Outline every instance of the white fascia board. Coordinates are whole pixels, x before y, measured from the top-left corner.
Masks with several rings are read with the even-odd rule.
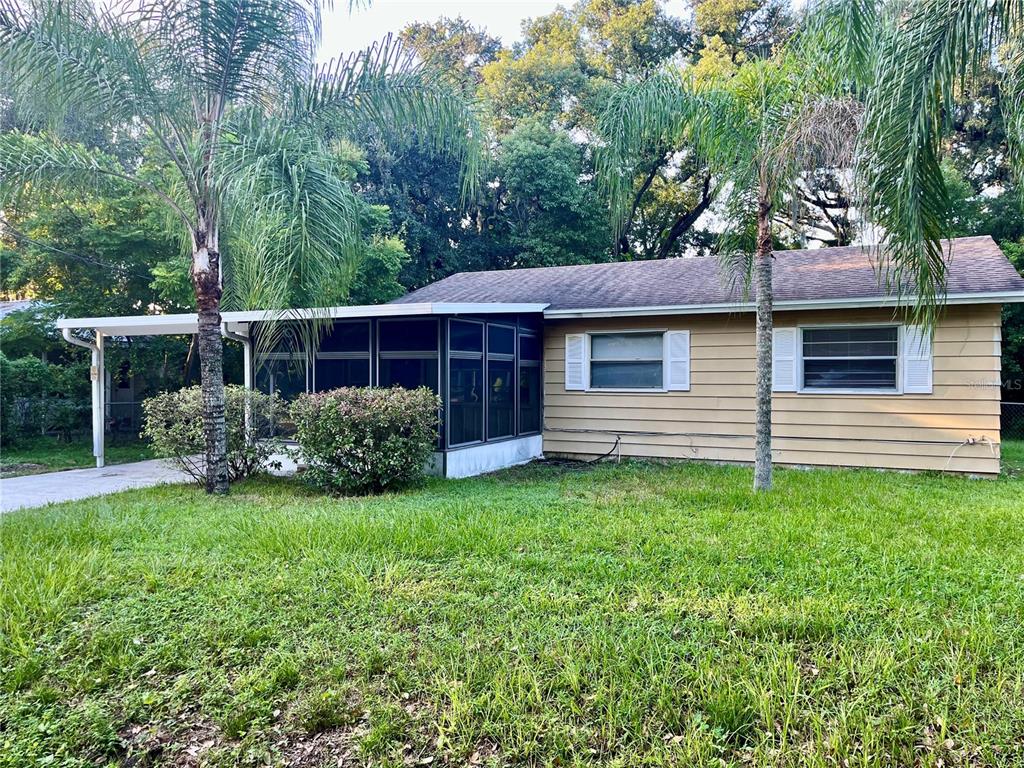
[[[94,330],[109,336],[154,335],[170,335],[196,333],[198,325],[196,314],[169,314],[165,315],[120,316],[76,318],[61,318],[56,321],[56,328],[61,329],[85,329]]]
[[[430,315],[519,313],[541,313],[549,305],[545,303],[409,303],[300,309],[278,310],[260,310],[222,313],[224,322],[243,323],[278,320],[337,319],[354,319],[378,317],[398,317]]]
[[[555,319],[692,314],[751,312],[757,308],[754,302],[731,302],[727,303],[610,308],[598,308],[555,310],[545,310],[544,318]],[[912,307],[914,303],[912,298],[884,297],[864,297],[860,298],[792,301],[778,301],[774,303],[774,311],[835,309],[852,308]],[[987,293],[950,294],[945,297],[945,304],[954,305],[1003,303],[1024,303],[1024,291]]]
[[[421,316],[428,315],[540,313],[549,305],[544,303],[411,303],[302,309],[234,311],[222,313],[222,324],[232,331],[244,329],[250,322],[271,321]],[[197,314],[154,315],[64,318],[57,320],[57,329],[85,329],[94,330],[109,336],[162,335],[191,334],[198,331]]]

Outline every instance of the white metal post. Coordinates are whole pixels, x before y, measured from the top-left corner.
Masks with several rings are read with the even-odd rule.
[[[104,337],[101,332],[95,331],[95,348],[92,354],[93,360],[91,375],[92,379],[93,435],[93,454],[96,460],[96,466],[101,469],[105,464],[105,426],[106,418]]]
[[[244,420],[246,439],[251,442],[254,440],[252,421],[252,408],[251,399],[249,395],[253,388],[252,355],[252,340],[247,335],[243,341],[244,385],[247,394],[245,403]]]
[[[253,389],[252,353],[252,342],[250,338],[245,337],[243,343],[244,379],[244,387],[249,390]]]
[[[247,441],[252,441],[254,437],[252,430],[252,405],[248,394],[253,388],[252,351],[252,340],[247,326],[244,334],[228,330],[226,323],[223,323],[221,328],[223,337],[241,342],[243,349],[243,363],[244,369],[243,382],[247,395],[244,406],[244,427]]]
[[[104,434],[105,420],[104,397],[104,370],[103,341],[102,334],[95,332],[95,343],[90,343],[79,339],[74,336],[70,328],[62,328],[62,335],[68,343],[90,350],[91,356],[90,378],[91,385],[92,425],[93,451],[97,467],[104,467]]]

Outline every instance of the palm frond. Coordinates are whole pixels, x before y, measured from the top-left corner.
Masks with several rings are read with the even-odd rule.
[[[734,166],[750,137],[745,117],[738,103],[729,91],[714,87],[700,87],[684,72],[671,65],[656,72],[647,79],[625,83],[612,93],[598,121],[598,134],[601,141],[594,156],[598,184],[609,203],[611,218],[616,237],[620,236],[628,214],[639,160],[653,151],[668,152],[686,143],[691,146],[699,160],[717,173]]]
[[[310,77],[322,32],[321,3],[316,0],[151,0],[145,26],[159,41],[158,50],[177,79],[188,84],[201,100],[198,108],[217,111],[233,103],[271,103],[272,94]]]
[[[465,200],[477,191],[483,162],[484,137],[473,101],[441,76],[417,62],[414,54],[389,35],[384,40],[350,56],[331,60],[318,69],[309,83],[295,93],[295,120],[318,122],[343,135],[354,135],[370,124],[399,143],[412,141],[434,152],[450,156],[458,160],[462,169],[462,193]]]
[[[50,134],[37,135],[13,131],[0,134],[0,200],[14,198],[26,189],[36,186],[50,188],[65,186],[84,188],[102,188],[118,183],[127,183],[141,188],[161,198],[170,207],[186,226],[190,225],[189,216],[176,201],[152,184],[125,169],[117,159],[99,150],[88,148],[81,144],[61,141]]]
[[[856,161],[857,144],[863,120],[863,103],[852,97],[835,98],[810,94],[798,106],[782,133],[780,142],[773,152],[780,162],[786,157],[792,161],[797,172],[807,173],[820,168],[850,169]]]
[[[1005,72],[1000,85],[1000,107],[1003,117],[1009,152],[1009,160],[1014,173],[1018,179],[1024,180],[1024,40],[1019,35],[1016,42],[1007,46],[1002,62]],[[1024,35],[1024,22],[1020,28]]]
[[[138,122],[150,129],[172,161],[186,173],[191,159],[185,139],[190,126],[182,122],[181,93],[155,53],[159,50],[144,22],[148,15],[133,6],[85,3],[66,0],[22,6],[15,0],[0,0],[0,63],[10,74],[10,87],[20,101],[44,106],[44,117],[59,117],[70,108],[102,116],[106,122],[134,128]]]
[[[1013,29],[1020,30],[1024,7],[1020,0],[921,0],[908,5],[896,22],[883,30],[875,66],[875,84],[868,96],[860,177],[867,194],[866,207],[873,222],[879,227],[885,277],[891,291],[915,297],[915,313],[924,322],[932,326],[944,296],[946,272],[945,241],[950,203],[940,166],[941,142],[955,87],[974,74],[993,53],[995,44]]]
[[[105,111],[123,119],[130,119],[135,95],[123,69],[109,60],[107,43],[100,29],[100,16],[91,4],[66,2],[32,5],[26,5],[13,0],[0,0],[0,59],[9,72],[12,89],[42,91],[44,98],[58,108],[64,107],[72,99],[94,103]]]
[[[640,158],[651,152],[666,153],[680,142],[693,111],[693,90],[690,82],[679,69],[672,67],[659,70],[646,79],[626,83],[612,92],[598,122],[597,131],[601,141],[595,153],[595,167],[598,186],[608,200],[615,237],[620,237],[627,218]]]
[[[801,58],[820,84],[829,83],[833,89],[861,91],[870,86],[873,76],[880,30],[894,4],[878,0],[819,0],[808,4],[798,32],[790,44],[790,49]]]
[[[225,305],[236,309],[253,308],[281,310],[283,320],[289,306],[324,307],[343,302],[360,263],[363,203],[350,186],[347,170],[334,156],[320,134],[306,126],[295,126],[253,110],[236,115],[221,144],[218,186],[227,204],[230,259],[226,263],[227,277]],[[262,342],[271,343],[277,338],[272,331]]]

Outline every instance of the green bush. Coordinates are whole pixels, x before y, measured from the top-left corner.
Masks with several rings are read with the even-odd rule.
[[[68,439],[72,433],[88,428],[91,410],[89,390],[89,362],[77,362],[64,364],[46,363],[35,357],[8,358],[0,351],[0,437],[5,445],[13,444],[23,436],[57,433],[62,439]]]
[[[427,462],[436,446],[438,415],[441,404],[439,398],[426,387],[412,390],[397,388],[343,388],[321,393],[300,395],[290,409],[296,426],[296,439],[308,468],[304,475],[318,487],[336,492],[355,494],[373,493],[414,482],[422,477]]]
[[[281,441],[275,436],[275,423],[285,412],[284,403],[277,394],[270,395],[235,385],[226,385],[225,393],[229,480],[234,481],[268,469],[271,465],[271,456],[282,451]],[[144,424],[142,436],[150,442],[156,456],[171,459],[202,486],[206,479],[205,465],[202,459],[205,448],[203,429],[201,387],[195,386],[172,392],[165,392],[143,401]],[[246,436],[245,415],[247,399],[251,410],[251,436]]]

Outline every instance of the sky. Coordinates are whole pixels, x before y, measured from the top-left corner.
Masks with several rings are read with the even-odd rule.
[[[325,14],[321,58],[326,59],[366,47],[392,32],[396,33],[409,23],[416,21],[432,22],[443,16],[454,18],[461,16],[474,25],[501,39],[507,47],[521,38],[521,24],[524,19],[548,14],[559,5],[571,5],[573,0],[490,0],[374,0],[368,7],[362,4],[350,13],[348,2],[338,2],[332,11]],[[666,9],[674,15],[683,13],[685,0],[667,0]]]

